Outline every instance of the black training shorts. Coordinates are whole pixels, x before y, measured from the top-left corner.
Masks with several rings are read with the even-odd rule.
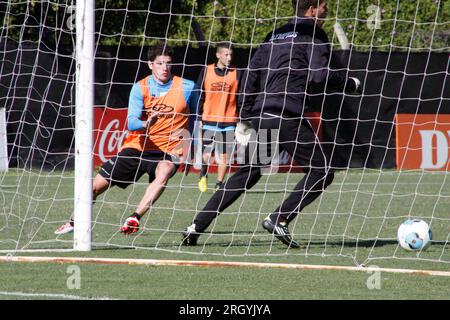
[[[112,186],[115,185],[123,189],[137,181],[146,173],[149,175],[149,184],[155,179],[155,173],[158,163],[164,160],[168,160],[174,163],[176,167],[173,173],[174,175],[180,164],[177,157],[166,153],[154,151],[143,151],[143,152],[130,148],[126,148],[121,151],[114,157],[104,163],[99,172],[100,175],[109,181]]]

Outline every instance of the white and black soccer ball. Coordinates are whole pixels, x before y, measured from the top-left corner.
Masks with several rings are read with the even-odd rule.
[[[431,243],[432,237],[432,232],[428,224],[424,221],[420,219],[408,219],[401,224],[398,229],[397,234],[397,239],[400,246],[405,249],[409,251],[419,251],[427,249]]]

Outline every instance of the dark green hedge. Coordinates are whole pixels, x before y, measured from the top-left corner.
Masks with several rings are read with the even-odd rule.
[[[269,31],[291,19],[293,14],[290,0],[261,0],[257,1],[227,0],[206,1],[192,0],[166,1],[150,1],[150,6],[147,1],[103,0],[96,0],[96,22],[99,44],[146,45],[167,38],[172,44],[181,45],[188,43],[193,46],[228,40],[241,47],[258,45]],[[349,40],[357,50],[415,50],[449,50],[450,34],[450,0],[328,0],[328,20],[324,26],[334,43],[339,43],[333,35],[333,24],[338,21],[346,33]],[[0,18],[3,23],[2,37],[40,42],[53,46],[57,44],[68,44],[73,42],[74,33],[67,28],[67,21],[72,19],[72,11],[66,8],[72,2],[63,0],[43,1],[9,1],[10,5],[0,4]],[[377,7],[380,7],[380,20],[375,20]]]

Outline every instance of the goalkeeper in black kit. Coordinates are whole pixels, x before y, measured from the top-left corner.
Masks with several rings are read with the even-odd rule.
[[[247,147],[246,162],[238,171],[225,182],[222,188],[215,192],[202,211],[197,214],[192,223],[182,234],[184,245],[196,245],[200,234],[205,231],[214,219],[234,202],[243,193],[254,186],[262,176],[261,169],[268,164],[261,160],[261,155],[268,153],[273,157],[276,152],[285,150],[306,173],[287,198],[270,214],[262,221],[262,227],[286,245],[292,248],[300,247],[298,242],[292,239],[288,227],[302,209],[315,200],[333,182],[334,174],[319,140],[310,123],[304,116],[304,111],[310,104],[306,93],[308,85],[326,85],[326,88],[349,93],[356,93],[360,91],[360,80],[348,76],[345,70],[329,70],[330,48],[328,38],[321,26],[327,14],[327,0],[293,0],[293,6],[297,16],[290,22],[268,34],[264,41],[252,57],[247,72],[242,78],[239,97],[240,121],[236,130],[236,140],[242,140],[251,128],[256,131],[256,147],[250,142]]]

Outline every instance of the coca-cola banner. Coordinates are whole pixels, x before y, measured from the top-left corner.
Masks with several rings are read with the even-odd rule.
[[[127,114],[127,108],[115,109],[104,107],[94,107],[94,166],[100,166],[110,158],[115,156],[120,146],[122,145],[127,134],[126,124]]]

